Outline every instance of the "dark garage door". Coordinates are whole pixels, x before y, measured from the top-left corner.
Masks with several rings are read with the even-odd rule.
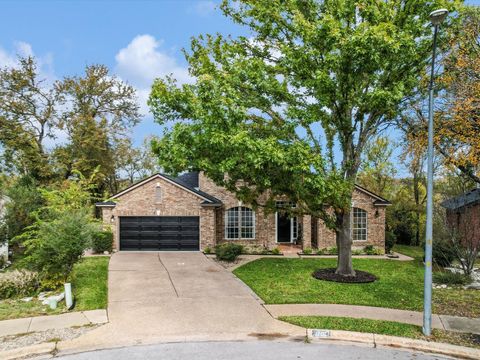
[[[141,217],[120,217],[120,250],[147,250],[145,251],[167,250],[178,251],[199,250],[199,217],[193,217],[157,216],[143,216]]]

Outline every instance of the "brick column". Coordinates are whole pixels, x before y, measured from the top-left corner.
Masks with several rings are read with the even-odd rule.
[[[203,250],[207,247],[213,248],[216,244],[215,237],[215,208],[211,207],[202,207],[200,213],[200,250]]]
[[[312,244],[311,222],[311,216],[309,215],[304,215],[302,218],[302,249],[311,248]]]

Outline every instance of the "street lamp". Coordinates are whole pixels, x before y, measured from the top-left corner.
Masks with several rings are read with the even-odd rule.
[[[433,47],[429,88],[429,106],[428,129],[428,151],[427,188],[426,230],[425,247],[425,264],[424,287],[424,307],[423,330],[424,335],[431,336],[431,323],[432,311],[431,307],[432,297],[432,248],[433,208],[433,121],[433,104],[434,100],[433,96],[434,76],[437,36],[439,25],[444,21],[448,14],[448,10],[444,9],[434,10],[430,15],[430,19],[434,29]]]

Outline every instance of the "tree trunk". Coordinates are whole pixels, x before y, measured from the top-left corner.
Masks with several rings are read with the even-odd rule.
[[[345,276],[355,276],[356,274],[353,268],[352,261],[352,249],[351,226],[351,222],[350,209],[341,213],[336,214],[337,222],[336,240],[337,244],[338,253],[338,257],[336,273]]]

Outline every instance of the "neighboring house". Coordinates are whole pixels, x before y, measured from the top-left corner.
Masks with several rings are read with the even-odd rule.
[[[156,174],[137,183],[113,196],[110,201],[95,204],[102,209],[103,224],[110,226],[114,234],[114,247],[119,250],[203,250],[222,243],[233,242],[253,248],[271,249],[280,245],[297,244],[304,248],[326,248],[336,246],[335,233],[327,229],[322,221],[308,215],[290,218],[280,212],[264,215],[261,209],[255,211],[247,205],[240,202],[234,194],[217,185],[201,172],[190,172],[175,178],[162,174]],[[370,245],[384,249],[385,235],[385,207],[391,204],[386,200],[357,185],[353,195],[352,208],[352,235],[355,249]]]
[[[4,262],[8,261],[8,244],[7,239],[0,238],[0,258],[3,258]],[[0,224],[1,226],[6,210],[6,205],[8,202],[8,198],[5,196],[0,195]]]
[[[476,188],[467,193],[444,201],[440,204],[446,209],[447,218],[447,222],[450,227],[457,230],[463,241],[467,241],[471,245],[480,243],[480,188]]]

